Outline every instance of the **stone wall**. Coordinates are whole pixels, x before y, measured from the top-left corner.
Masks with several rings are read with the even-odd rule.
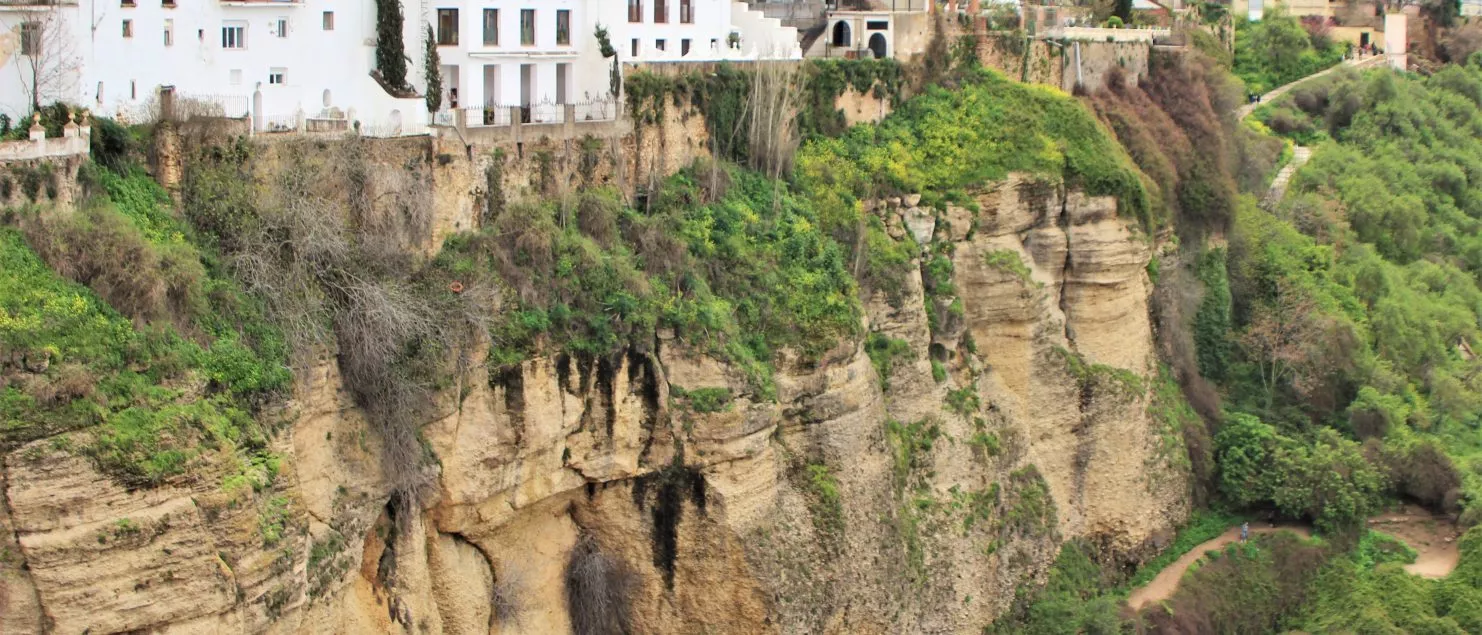
[[[986,66],[997,69],[1013,79],[1055,86],[1067,92],[1075,92],[1078,82],[1087,92],[1103,88],[1112,68],[1120,68],[1128,82],[1136,83],[1148,75],[1148,58],[1152,45],[1148,42],[1069,41],[1058,43],[1036,39],[1027,39],[1018,33],[989,33],[982,36],[978,48],[980,61]]]
[[[63,209],[71,209],[79,193],[77,174],[90,152],[91,127],[85,123],[81,126],[69,122],[65,127],[63,136],[48,138],[39,126],[33,126],[31,139],[0,142],[0,208],[30,204],[58,206]]]

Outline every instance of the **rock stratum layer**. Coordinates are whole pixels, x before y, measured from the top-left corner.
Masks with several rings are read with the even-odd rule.
[[[284,463],[264,506],[241,506],[206,473],[153,489],[128,491],[51,440],[39,440],[4,456],[4,506],[0,506],[0,631],[72,633],[549,633],[572,631],[593,588],[627,600],[631,633],[975,633],[1010,606],[1017,586],[1043,576],[1064,540],[1082,536],[1125,558],[1138,559],[1188,513],[1187,475],[1164,451],[1166,431],[1147,413],[1146,381],[1157,373],[1148,316],[1150,244],[1116,217],[1116,203],[1013,176],[976,194],[977,210],[953,207],[940,214],[894,199],[873,206],[895,238],[917,237],[928,255],[951,259],[953,288],[931,288],[918,261],[896,297],[874,296],[865,304],[869,331],[908,344],[883,386],[862,342],[841,346],[816,363],[778,362],[776,401],[753,399],[742,373],[660,332],[649,352],[630,351],[608,358],[543,357],[494,376],[471,372],[447,390],[422,435],[438,466],[436,494],[421,508],[396,504],[378,462],[377,441],[342,386],[332,359],[303,374],[274,444]],[[734,396],[724,407],[697,411],[675,395],[725,388]]]

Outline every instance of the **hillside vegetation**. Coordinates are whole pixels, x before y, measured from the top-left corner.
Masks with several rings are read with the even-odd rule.
[[[502,155],[491,155],[479,227],[451,234],[429,258],[415,252],[430,224],[425,198],[437,159],[429,153],[387,173],[372,170],[374,145],[357,137],[269,147],[237,139],[192,147],[178,204],[122,154],[102,152],[83,171],[84,204],[71,216],[45,209],[41,175],[22,184],[37,204],[3,211],[0,242],[0,449],[38,441],[88,459],[130,489],[209,476],[234,499],[262,504],[281,467],[268,445],[296,371],[331,356],[381,442],[383,466],[403,505],[434,493],[437,462],[419,435],[436,399],[474,371],[495,386],[528,359],[565,354],[588,360],[654,351],[659,331],[744,373],[746,390],[672,391],[697,412],[724,412],[733,398],[776,401],[778,364],[811,365],[862,344],[886,386],[894,363],[913,357],[906,342],[864,332],[862,299],[878,291],[899,304],[908,277],[923,277],[932,327],[960,312],[949,245],[894,238],[866,202],[919,193],[924,209],[974,208],[976,189],[1018,171],[1117,200],[1119,214],[1161,255],[1148,265],[1161,363],[1148,382],[1120,370],[1166,435],[1171,459],[1191,469],[1195,516],[1162,555],[1111,553],[1092,541],[1066,542],[1044,584],[1025,584],[993,632],[1037,633],[1142,631],[1252,633],[1282,630],[1452,633],[1482,630],[1482,529],[1465,534],[1458,570],[1442,582],[1404,574],[1407,549],[1367,529],[1366,519],[1397,501],[1413,501],[1474,526],[1482,517],[1482,288],[1482,66],[1449,66],[1431,76],[1337,73],[1259,111],[1260,125],[1233,119],[1243,89],[1263,91],[1337,62],[1342,48],[1281,15],[1240,25],[1231,68],[1197,53],[1152,55],[1148,76],[1135,85],[1114,73],[1104,89],[1077,98],[963,62],[876,124],[845,129],[831,99],[846,86],[899,96],[899,66],[829,62],[807,75],[827,85],[804,104],[797,155],[761,166],[735,138],[715,147],[719,156],[645,185],[635,201],[595,182],[562,194],[552,186],[506,198]],[[1275,535],[1228,547],[1193,571],[1170,600],[1134,615],[1121,604],[1126,592],[1231,523],[1264,514],[1312,524],[1319,538]],[[728,67],[708,78],[634,75],[630,100],[653,118],[684,96],[738,119],[750,79]],[[917,488],[914,448],[937,438],[934,425],[892,422],[884,430],[897,455],[897,496]],[[1317,146],[1281,201],[1267,210],[1255,204],[1285,156],[1286,140]],[[1032,525],[1048,532],[1056,523],[1044,480],[1032,465],[1015,473],[1034,484]],[[1031,272],[1013,251],[987,253],[991,264],[1028,280]],[[821,464],[809,471],[830,504],[840,504],[836,484]],[[978,395],[968,388],[948,394],[962,415],[978,410]],[[279,167],[273,179],[253,171],[265,151]],[[983,453],[999,452],[999,439],[983,434]]]

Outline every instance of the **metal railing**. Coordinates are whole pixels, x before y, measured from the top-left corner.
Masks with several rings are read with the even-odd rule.
[[[573,104],[574,108],[573,117],[576,122],[591,121],[614,121],[617,117],[617,101],[612,99],[578,102]]]
[[[508,126],[513,123],[526,124],[554,124],[615,121],[618,116],[618,102],[613,99],[600,99],[568,104],[546,102],[528,105],[500,105],[490,104],[464,107],[460,109],[463,114],[463,125],[470,127],[495,127]],[[435,125],[457,125],[456,111],[442,111],[434,120]]]

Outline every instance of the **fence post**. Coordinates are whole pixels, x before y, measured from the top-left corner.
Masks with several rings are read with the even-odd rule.
[[[519,106],[509,106],[510,118],[511,136],[517,142],[522,140],[522,127],[523,107]]]
[[[467,111],[463,108],[454,108],[455,119],[454,122],[456,127],[460,134],[465,133],[467,128]]]
[[[45,129],[40,122],[40,113],[37,112],[33,114],[33,122],[28,131],[30,141],[37,142],[45,142]]]
[[[576,106],[573,104],[565,104],[563,107],[563,115],[564,131],[566,138],[574,138],[576,121]]]

